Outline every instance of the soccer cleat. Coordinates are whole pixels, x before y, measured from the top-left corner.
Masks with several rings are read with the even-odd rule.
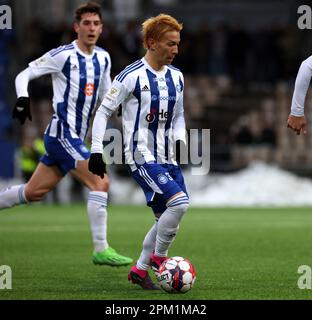
[[[165,257],[161,257],[154,255],[154,252],[151,252],[150,259],[151,257],[151,267],[158,281],[159,277],[159,268],[162,263],[169,258]]]
[[[139,285],[145,290],[160,290],[160,288],[155,284],[154,284],[147,271],[137,269],[136,266],[133,266],[130,270],[130,271],[128,275],[128,281],[130,281],[134,284],[138,284]]]
[[[94,264],[99,265],[122,266],[125,266],[133,263],[133,261],[131,258],[118,254],[113,248],[109,247],[105,250],[100,252],[94,252],[92,258]]]

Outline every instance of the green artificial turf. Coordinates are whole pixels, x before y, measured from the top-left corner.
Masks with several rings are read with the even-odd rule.
[[[169,252],[170,256],[178,255],[188,258],[196,268],[197,278],[193,289],[185,294],[171,294],[161,291],[145,291],[127,281],[128,267],[94,266],[91,261],[92,245],[87,214],[84,205],[75,205],[65,206],[37,204],[0,211],[0,265],[9,265],[12,270],[12,290],[0,289],[0,299],[84,299],[119,300],[136,299],[144,300],[243,299],[312,299],[312,290],[300,290],[297,285],[299,275],[297,271],[300,265],[312,265],[312,208],[248,208],[240,209],[190,208],[181,225],[176,239]],[[121,253],[137,259],[145,234],[154,221],[150,210],[143,206],[113,206],[109,207],[108,227],[109,244]]]

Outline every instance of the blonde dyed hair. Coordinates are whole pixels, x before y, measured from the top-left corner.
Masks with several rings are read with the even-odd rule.
[[[165,14],[159,14],[158,16],[149,18],[142,23],[143,41],[144,48],[148,49],[148,39],[152,38],[153,39],[157,41],[159,41],[166,32],[171,31],[175,31],[179,32],[183,29],[183,25],[176,20],[176,19],[169,15]]]

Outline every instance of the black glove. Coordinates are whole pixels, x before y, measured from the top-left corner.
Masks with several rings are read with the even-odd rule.
[[[32,120],[32,118],[30,110],[30,101],[29,97],[21,97],[19,98],[18,98],[13,110],[12,117],[15,118],[19,119],[19,120],[22,125],[25,123],[26,118],[28,118],[31,122]]]
[[[103,160],[102,155],[101,153],[91,153],[91,155],[88,163],[88,167],[89,171],[101,177],[102,178],[104,178],[104,174],[107,172],[106,169],[106,165]]]
[[[179,165],[181,161],[181,159],[186,160],[186,152],[187,154],[186,144],[181,140],[177,140],[175,143],[175,159]],[[183,162],[185,162],[184,160]]]

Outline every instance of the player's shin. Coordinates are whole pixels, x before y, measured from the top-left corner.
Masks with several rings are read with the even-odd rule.
[[[10,187],[0,193],[0,210],[3,209],[12,207],[16,205],[27,203],[27,200],[25,196],[25,192],[24,190],[25,186],[24,184],[22,185],[18,185]]]
[[[137,268],[141,270],[147,270],[150,266],[150,257],[151,253],[155,246],[156,236],[157,232],[157,228],[158,222],[156,221],[155,223],[147,233],[143,242],[143,248],[140,256],[136,264]]]
[[[90,225],[94,247],[95,252],[100,252],[108,248],[107,237],[107,193],[99,191],[93,191],[89,193],[88,202],[87,206]]]
[[[167,203],[167,208],[160,218],[158,222],[158,226],[156,240],[156,244],[154,254],[159,257],[166,257],[170,246],[175,238],[177,232],[179,227],[179,224],[184,214],[186,213],[189,203],[188,197],[185,194],[174,199]]]

